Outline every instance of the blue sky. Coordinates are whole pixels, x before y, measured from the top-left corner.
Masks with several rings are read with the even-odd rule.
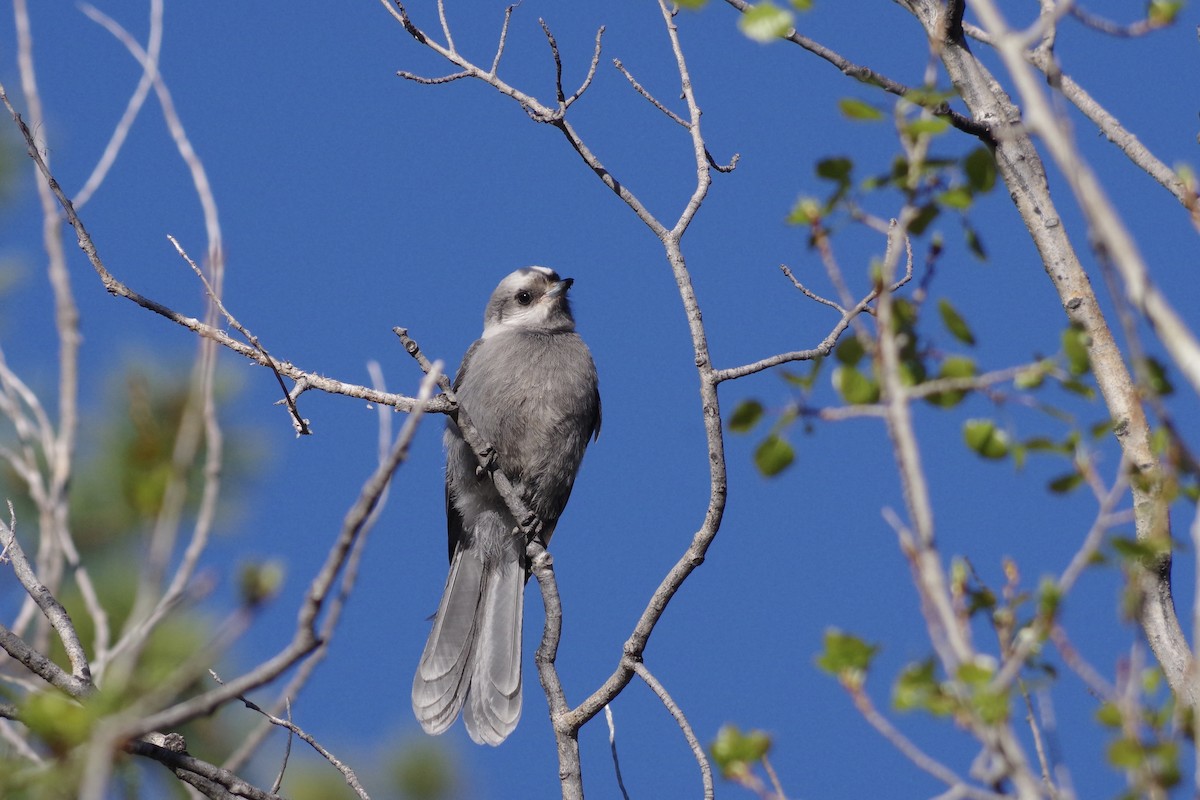
[[[216,192],[228,255],[227,305],[277,357],[349,382],[367,383],[366,362],[381,362],[391,391],[414,392],[421,374],[390,331],[398,324],[451,369],[481,329],[483,305],[498,280],[517,266],[545,264],[572,278],[575,316],[600,370],[605,428],[588,455],[553,548],[566,619],[559,661],[568,698],[576,703],[608,677],[648,597],[701,523],[709,489],[696,379],[684,314],[659,243],[583,164],[557,131],[531,122],[516,104],[477,82],[421,87],[394,76],[399,68],[432,76],[452,71],[414,41],[377,2],[169,4],[161,68]],[[883,647],[868,689],[885,708],[893,675],[930,652],[906,565],[880,509],[904,508],[883,424],[865,419],[791,431],[798,460],[781,478],[763,479],[751,466],[756,437],[728,436],[729,508],[707,560],[670,604],[645,657],[707,743],[725,721],[773,733],[773,761],[791,797],[934,796],[940,790],[859,719],[840,688],[812,664],[826,627],[846,628]],[[742,154],[735,172],[718,176],[684,243],[718,368],[817,344],[836,321],[832,312],[801,297],[778,272],[783,262],[820,292],[829,290],[804,230],[783,224],[797,196],[829,191],[812,173],[817,158],[848,154],[864,175],[887,170],[897,146],[888,125],[847,122],[836,110],[842,96],[891,103],[791,44],[757,45],[738,33],[734,11],[717,2],[678,18],[711,152],[720,161]],[[440,419],[428,419],[399,475],[328,660],[294,706],[295,720],[368,775],[379,750],[420,734],[409,709],[409,685],[445,575]],[[235,654],[245,667],[290,639],[296,604],[375,459],[376,414],[355,400],[305,393],[300,404],[316,435],[295,439],[271,374],[225,355],[222,373],[240,388],[223,412],[267,457],[245,487],[208,564],[221,577],[212,609],[233,603],[232,566],[248,557],[283,557],[289,581]],[[501,76],[544,101],[553,97],[553,65],[536,19],[544,17],[558,38],[568,87],[583,79],[598,25],[607,25],[600,71],[571,119],[607,167],[670,225],[689,196],[695,176],[686,134],[634,93],[608,59],[618,57],[648,89],[678,110],[678,79],[655,4],[564,4],[527,0],[515,12]],[[917,416],[944,554],[964,554],[995,585],[1003,556],[1017,560],[1027,586],[1065,566],[1087,531],[1095,506],[1083,493],[1054,497],[1043,488],[1065,465],[1034,457],[1024,470],[980,461],[961,444],[961,419],[997,413],[976,397],[951,414],[922,408]],[[196,257],[204,250],[202,216],[154,102],[149,103],[106,184],[82,214],[110,270],[136,290],[191,315],[202,312],[201,288],[165,238],[172,234]],[[978,363],[991,370],[1056,352],[1065,317],[1002,186],[971,211],[990,260],[969,256],[953,219],[942,219],[948,245],[930,294],[952,299],[976,331]],[[33,28],[54,173],[71,194],[83,183],[140,75],[122,46],[67,2],[34,3]],[[1196,160],[1196,102],[1178,81],[1194,71],[1194,8],[1174,28],[1140,40],[1113,40],[1064,22],[1057,51],[1065,67],[1168,164]],[[1177,203],[1075,115],[1077,137],[1140,243],[1155,278],[1195,328],[1194,233]],[[82,256],[72,250],[72,275],[85,326],[83,396],[98,410],[108,382],[129,361],[181,362],[194,352],[189,333],[104,292]],[[53,385],[52,335],[30,171],[23,163],[16,204],[0,217],[0,254],[22,277],[0,300],[0,338],[11,361],[34,385]],[[527,607],[525,715],[517,731],[500,749],[473,747],[459,725],[443,738],[460,760],[473,798],[548,797],[558,792],[552,738],[530,656],[540,630],[540,601],[531,594]],[[902,82],[919,84],[929,56],[919,26],[894,3],[820,3],[802,19],[803,33]],[[625,781],[634,797],[694,796],[700,780],[682,737],[657,700],[636,680],[614,704]],[[1133,635],[1118,617],[1119,576],[1112,567],[1089,572],[1065,606],[1068,629],[1083,652],[1108,673]],[[1099,761],[1104,739],[1091,720],[1095,704],[1071,675],[1055,693],[1061,751],[1081,796],[1115,796],[1122,781]],[[459,49],[490,64],[504,4],[448,6]],[[976,751],[951,724],[902,715],[897,724],[929,752],[965,774]],[[585,784],[595,797],[616,796],[602,719],[582,731]],[[844,227],[834,246],[857,292],[884,242],[862,228]],[[720,388],[723,414],[752,396],[777,412],[792,395],[770,371]],[[0,15],[0,79],[17,96],[11,14]],[[1063,432],[1049,418],[1009,409],[999,415],[1023,434]],[[144,40],[147,13],[129,3],[101,6]],[[1083,228],[1064,184],[1053,177],[1061,214],[1082,244]],[[1191,553],[1176,559],[1177,601],[1191,603]],[[929,313],[923,328],[944,349],[959,347]],[[1173,407],[1194,435],[1195,397],[1180,397]],[[409,12],[428,31],[438,30],[434,8],[415,4]],[[1137,11],[1111,0],[1090,8],[1124,21]],[[937,150],[961,156],[975,144],[951,133]],[[1116,451],[1104,444],[1100,464],[1112,474]],[[833,402],[826,369],[818,399]]]

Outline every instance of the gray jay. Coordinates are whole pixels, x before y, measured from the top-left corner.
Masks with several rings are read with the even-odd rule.
[[[486,306],[482,337],[469,348],[453,384],[459,404],[481,436],[497,451],[493,466],[505,474],[543,524],[541,539],[547,544],[567,502],[588,441],[599,434],[601,415],[597,373],[589,350],[576,332],[567,294],[573,282],[542,266],[516,270],[501,281]],[[446,453],[446,499],[450,568],[443,594],[413,682],[412,703],[415,716],[427,733],[440,734],[450,727],[461,710],[468,733],[476,743],[498,745],[515,729],[522,708],[522,629],[524,588],[528,578],[524,541],[488,470],[483,470],[452,419],[443,435]]]

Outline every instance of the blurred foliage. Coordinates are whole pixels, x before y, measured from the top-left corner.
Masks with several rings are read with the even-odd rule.
[[[115,638],[121,634],[133,607],[150,535],[162,506],[166,485],[177,472],[188,487],[180,524],[185,537],[198,505],[205,456],[202,434],[187,463],[173,464],[179,431],[192,398],[189,377],[141,363],[129,367],[113,382],[104,410],[86,409],[71,487],[70,524]],[[170,679],[174,684],[162,703],[211,687],[211,678],[201,671],[180,682],[180,669],[210,645],[218,625],[204,614],[184,606],[158,624],[142,646],[128,651],[132,660],[117,661],[107,674],[103,692],[84,707],[54,691],[29,695],[7,690],[3,698],[19,707],[32,732],[35,745],[55,768],[35,771],[0,745],[0,798],[51,798],[62,796],[52,786],[77,786],[77,782],[63,777],[77,766],[79,744],[87,740],[96,721],[145,699]],[[223,456],[223,498],[251,483],[249,478],[259,461],[251,432],[226,426]],[[186,796],[178,782],[160,768],[141,759],[121,759],[115,781],[125,787],[124,796]],[[237,740],[228,724],[208,717],[181,728],[190,748],[217,763]],[[13,499],[20,531],[30,552],[38,526],[36,513],[20,478],[5,461],[0,468],[0,495]],[[91,652],[96,632],[78,587],[69,576],[57,596],[70,615],[85,647]],[[269,567],[260,570],[256,597],[263,600],[277,586],[280,576]],[[49,655],[57,664],[68,664],[60,642],[51,636]],[[165,781],[152,780],[153,790],[143,789],[145,769]],[[237,723],[248,727],[254,720],[248,716]]]

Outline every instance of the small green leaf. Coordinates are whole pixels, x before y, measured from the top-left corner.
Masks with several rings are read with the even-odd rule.
[[[748,38],[761,43],[770,43],[787,34],[793,26],[794,17],[791,12],[780,8],[769,2],[761,2],[749,7],[738,21],[739,28]]]
[[[886,117],[883,111],[867,102],[860,99],[847,97],[839,100],[838,106],[843,115],[851,120],[860,121],[877,121]]]
[[[682,8],[694,11],[702,9],[706,5],[708,0],[674,0],[675,4]]]
[[[285,571],[282,561],[272,559],[262,562],[249,562],[241,565],[238,580],[240,602],[249,607],[257,607],[273,598],[279,591],[283,584]]]
[[[1040,387],[1043,383],[1045,378],[1046,372],[1045,368],[1040,364],[1018,372],[1014,379],[1014,384],[1015,388],[1023,390],[1030,390]]]
[[[811,10],[814,4],[813,0],[791,0],[790,5],[796,10],[800,12],[806,12]]]
[[[1153,357],[1147,357],[1143,361],[1146,373],[1147,382],[1151,391],[1160,396],[1166,396],[1173,393],[1174,388],[1168,378],[1165,366],[1157,359]]]
[[[969,326],[965,320],[947,299],[943,298],[938,301],[939,312],[944,325],[951,334],[959,341],[969,345],[974,345],[976,340]]]
[[[846,365],[838,366],[833,372],[832,379],[833,385],[847,403],[853,405],[870,404],[878,401],[880,394],[879,384],[854,367]]]
[[[1048,488],[1052,493],[1063,494],[1068,493],[1078,487],[1083,483],[1084,479],[1083,475],[1077,471],[1067,473],[1049,481]]]
[[[764,408],[758,400],[750,399],[742,402],[736,407],[729,420],[728,426],[731,432],[740,433],[748,432],[757,424],[764,414]]]
[[[954,187],[940,194],[937,198],[939,203],[949,208],[957,210],[966,210],[972,205],[973,197],[969,188],[965,187]]]
[[[856,366],[865,354],[865,348],[861,341],[855,336],[847,336],[840,341],[835,351],[835,356],[840,363],[850,366]]]
[[[964,439],[969,448],[984,458],[995,460],[1002,459],[1008,455],[1010,449],[1009,438],[1005,432],[997,428],[992,420],[986,419],[970,419],[965,422],[963,427]]]
[[[938,378],[962,378],[971,377],[976,374],[975,362],[969,358],[961,356],[949,356],[942,361]],[[964,390],[952,390],[954,391],[937,392],[926,396],[927,401],[938,407],[947,408],[957,405],[968,393]]]
[[[762,441],[756,450],[754,456],[755,464],[763,476],[770,477],[778,475],[793,463],[795,456],[794,449],[790,443],[776,434],[771,434]]]
[[[1136,561],[1153,562],[1170,552],[1170,543],[1157,541],[1152,539],[1141,540],[1124,537],[1113,537],[1112,542],[1114,550],[1124,559]]]
[[[923,135],[936,135],[946,131],[949,127],[949,123],[947,119],[943,117],[926,117],[916,119],[906,124],[903,128],[904,133],[913,138]]]
[[[909,225],[908,230],[913,236],[921,236],[933,221],[940,214],[941,210],[937,203],[933,202],[929,202],[920,208],[917,214],[912,220]]]
[[[1139,769],[1144,763],[1146,759],[1146,754],[1142,744],[1135,738],[1124,738],[1112,742],[1108,749],[1108,757],[1110,764],[1120,769],[1133,770]]]
[[[971,253],[980,261],[987,261],[987,256],[986,251],[983,245],[982,240],[975,228],[964,219],[963,222],[964,235],[967,246]]]
[[[807,197],[800,197],[785,219],[786,223],[792,225],[810,225],[820,220],[822,213],[821,204],[815,198]]]
[[[990,149],[986,147],[979,147],[967,155],[963,160],[963,170],[967,178],[968,186],[974,191],[980,193],[987,193],[994,187],[996,179],[996,169],[994,157]]]
[[[893,687],[892,702],[897,711],[924,710],[936,716],[947,716],[953,713],[958,704],[955,698],[947,694],[944,688],[935,678],[935,667],[932,659],[908,665],[898,677]]]
[[[1044,578],[1039,586],[1038,607],[1038,613],[1047,620],[1053,620],[1057,617],[1058,611],[1061,606],[1063,594],[1060,585],[1052,578]]]
[[[753,765],[762,760],[770,750],[772,743],[771,736],[760,730],[752,730],[744,733],[734,724],[726,724],[721,727],[716,738],[710,745],[709,749],[723,776],[727,779],[737,779],[748,774]]]
[[[859,677],[868,670],[871,662],[879,650],[878,646],[869,644],[857,637],[834,628],[830,628],[824,634],[824,652],[817,657],[816,662],[820,668],[840,678],[851,676]]]
[[[1182,0],[1151,0],[1148,7],[1147,20],[1152,26],[1158,27],[1172,24],[1176,19],[1178,14],[1184,5]]]
[[[1111,728],[1120,728],[1123,722],[1120,710],[1116,704],[1110,701],[1102,704],[1096,711],[1096,719],[1101,725]]]
[[[1088,348],[1091,342],[1090,336],[1080,328],[1073,326],[1066,329],[1062,335],[1062,341],[1063,351],[1066,358],[1068,370],[1073,375],[1084,375],[1090,371],[1090,362],[1088,354]]]
[[[815,168],[817,176],[824,179],[831,180],[841,183],[849,183],[853,167],[853,160],[843,157],[830,157],[818,161]]]

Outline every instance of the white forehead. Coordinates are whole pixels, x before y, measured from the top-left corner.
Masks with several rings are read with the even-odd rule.
[[[547,267],[534,265],[529,267],[528,269],[538,272],[550,279],[557,279],[558,277],[555,271]]]

